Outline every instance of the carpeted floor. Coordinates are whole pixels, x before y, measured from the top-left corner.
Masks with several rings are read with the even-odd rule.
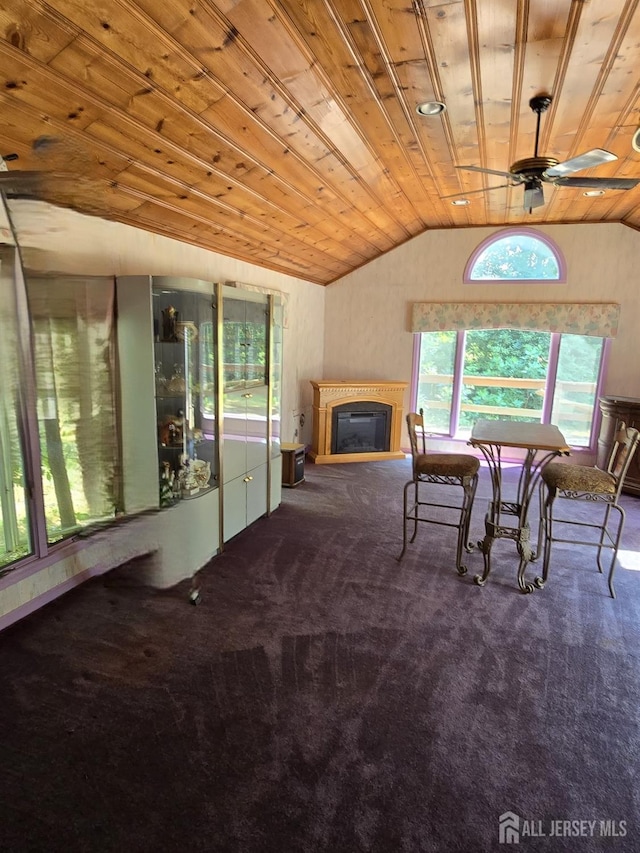
[[[306,467],[307,482],[283,493],[282,508],[237,537],[201,573],[202,604],[188,604],[188,584],[161,593],[137,585],[135,563],[82,586],[0,635],[0,851],[68,852],[209,851],[213,853],[472,853],[499,850],[499,817],[509,811],[520,817],[520,849],[531,851],[640,851],[640,797],[637,780],[640,760],[640,498],[622,498],[629,511],[614,601],[596,567],[594,550],[556,546],[547,588],[522,596],[516,585],[517,558],[513,541],[495,543],[493,576],[481,589],[471,579],[482,567],[481,553],[468,555],[469,574],[461,579],[453,567],[454,531],[425,525],[400,565],[402,487],[411,469],[408,461]],[[490,482],[483,468],[473,519],[473,541],[481,535]]]

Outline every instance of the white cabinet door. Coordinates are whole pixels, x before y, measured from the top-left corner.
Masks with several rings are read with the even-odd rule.
[[[224,484],[223,489],[223,511],[224,515],[223,534],[223,541],[226,542],[245,529],[247,522],[247,513],[246,509],[247,493],[247,486],[243,476]]]
[[[266,463],[223,485],[224,487],[224,542],[228,541],[267,512],[267,467]]]
[[[267,466],[266,463],[249,471],[247,475],[248,481],[246,485],[246,522],[248,526],[267,512]]]

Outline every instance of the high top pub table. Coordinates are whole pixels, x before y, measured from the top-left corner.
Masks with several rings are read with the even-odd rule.
[[[477,543],[484,556],[484,572],[474,578],[476,584],[483,586],[491,573],[491,549],[495,539],[506,538],[514,540],[520,560],[517,575],[518,585],[522,592],[529,593],[543,586],[542,578],[535,578],[533,584],[525,581],[525,573],[529,562],[536,559],[541,547],[541,539],[539,531],[537,552],[531,548],[528,513],[542,470],[556,456],[569,454],[570,450],[563,435],[555,425],[526,422],[480,419],[474,426],[468,443],[482,452],[487,462],[491,478],[493,494],[485,519],[485,537]],[[522,463],[515,501],[504,500],[502,488],[502,453],[504,448],[521,448],[527,452]]]

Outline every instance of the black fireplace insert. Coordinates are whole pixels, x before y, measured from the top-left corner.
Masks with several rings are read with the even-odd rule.
[[[376,452],[390,451],[391,414],[393,409],[390,405],[369,401],[340,404],[333,408],[332,423],[332,439],[331,454],[340,454]]]

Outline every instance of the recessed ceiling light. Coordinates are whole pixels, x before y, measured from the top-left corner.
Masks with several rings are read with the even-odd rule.
[[[443,102],[435,101],[424,102],[417,105],[416,108],[417,113],[423,116],[431,117],[439,115],[446,110],[446,106]]]
[[[470,203],[469,199],[457,199],[451,202],[451,204],[455,206],[464,206],[470,204]]]
[[[605,194],[605,190],[590,190],[584,192],[583,195],[587,197],[597,197],[602,196]]]
[[[635,151],[640,152],[640,127],[634,133],[632,140],[632,147]]]

